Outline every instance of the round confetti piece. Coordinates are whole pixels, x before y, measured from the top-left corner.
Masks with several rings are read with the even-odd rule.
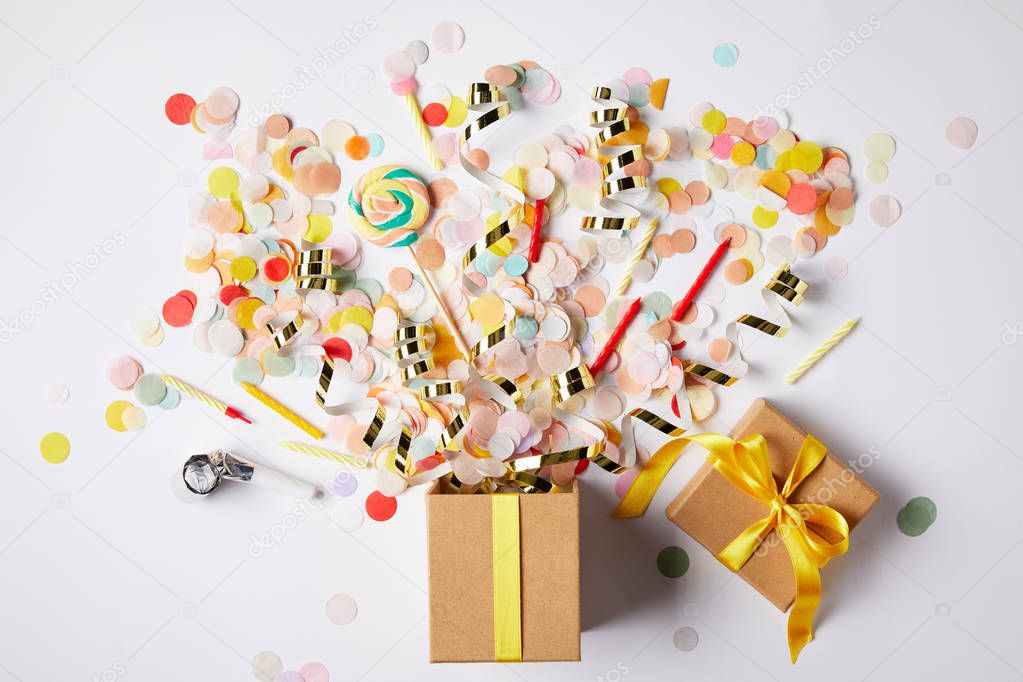
[[[366,499],[365,504],[366,512],[369,517],[374,520],[380,522],[386,521],[393,517],[397,509],[397,502],[396,498],[390,496],[384,495],[378,491],[373,491]]]
[[[684,575],[687,571],[689,567],[689,556],[683,548],[676,546],[667,546],[658,553],[656,561],[658,570],[664,576],[670,578],[678,578]]]
[[[147,415],[145,411],[133,405],[128,405],[121,414],[121,419],[124,426],[127,430],[138,431],[145,427],[147,420]]]
[[[154,374],[145,374],[139,378],[134,387],[134,394],[136,399],[144,406],[154,406],[159,404],[165,397],[167,390],[167,384],[160,375]]]
[[[372,133],[365,136],[369,145],[368,158],[374,158],[383,153],[385,147],[385,143],[383,138],[380,134]]]
[[[326,667],[321,662],[307,662],[300,667],[298,671],[302,678],[303,682],[329,682],[329,673]]]
[[[194,307],[190,300],[180,295],[176,295],[167,299],[163,305],[162,309],[162,313],[164,320],[169,326],[176,327],[184,327],[191,323],[194,312]]]
[[[897,524],[901,532],[910,537],[916,537],[923,534],[934,522],[937,516],[937,509],[935,503],[927,497],[918,497],[911,499],[897,514]]]
[[[421,40],[413,40],[406,45],[405,52],[409,54],[417,65],[421,65],[425,63],[429,56],[429,49],[426,43]]]
[[[349,497],[357,491],[358,487],[358,479],[348,471],[342,471],[332,480],[331,487],[334,493],[342,497]]]
[[[443,125],[447,117],[448,113],[447,108],[441,103],[434,102],[425,106],[422,111],[422,117],[424,122],[431,127],[437,127]]]
[[[291,129],[291,123],[287,117],[282,114],[272,114],[264,123],[264,129],[268,137],[272,139],[283,139],[287,136]]]
[[[671,233],[669,238],[671,246],[676,253],[681,254],[689,253],[695,248],[696,240],[696,234],[691,230],[685,228],[681,228]]]
[[[676,649],[683,652],[689,652],[694,650],[699,644],[699,636],[696,630],[688,626],[684,626],[677,629],[673,636],[673,643]]]
[[[166,100],[165,107],[165,115],[174,125],[188,125],[191,121],[191,115],[196,106],[196,103],[193,97],[185,93],[178,93],[171,96]]]
[[[445,262],[446,256],[444,248],[436,238],[429,236],[424,236],[418,240],[415,247],[416,257],[419,263],[427,270],[437,270],[443,266]]]
[[[329,620],[336,625],[347,625],[354,621],[358,613],[358,607],[354,598],[347,594],[339,593],[332,596],[327,602],[325,606],[325,612]],[[374,491],[373,495],[381,495]]]
[[[946,129],[946,138],[953,147],[963,150],[970,149],[976,142],[978,135],[978,127],[975,121],[967,117],[958,117],[950,121]]]
[[[704,114],[701,120],[701,127],[710,134],[715,136],[723,132],[726,124],[726,115],[718,109],[712,109]]]
[[[432,43],[435,49],[442,53],[453,53],[458,51],[464,44],[465,37],[463,28],[458,24],[454,22],[446,21],[439,24],[435,27],[432,33]]]
[[[300,672],[288,670],[279,673],[275,676],[273,682],[304,682],[304,677]]]
[[[721,43],[714,47],[712,55],[714,63],[722,67],[732,67],[737,63],[739,52],[737,46],[732,43]]]
[[[876,225],[883,228],[889,227],[899,220],[901,213],[901,206],[899,202],[895,197],[888,195],[881,195],[872,199],[869,209],[870,220]]]
[[[391,53],[386,56],[383,62],[383,70],[392,83],[404,81],[413,77],[416,71],[416,64],[411,55],[404,51],[397,51]]]
[[[232,369],[232,378],[237,384],[248,383],[259,386],[265,377],[264,372],[258,360],[251,358],[238,358],[235,363]]]
[[[230,88],[222,86],[214,89],[206,98],[203,104],[206,114],[212,118],[227,122],[234,116],[238,109],[240,102],[238,94]]]
[[[233,193],[239,189],[240,179],[237,172],[232,168],[225,166],[220,166],[211,171],[207,179],[208,188],[211,194],[220,199],[229,199]]]
[[[163,400],[158,405],[161,409],[166,410],[175,409],[180,404],[181,398],[180,392],[175,388],[168,386],[166,394]]]
[[[865,175],[867,180],[875,184],[883,182],[888,176],[888,167],[886,163],[882,161],[870,161],[865,168]]]
[[[40,452],[44,460],[50,463],[60,463],[66,460],[70,453],[71,443],[64,434],[57,432],[52,432],[45,435],[40,442]]]
[[[894,139],[889,134],[882,132],[876,132],[868,136],[863,143],[863,150],[865,155],[869,161],[887,162],[894,156],[896,148]]]
[[[346,154],[350,159],[357,160],[365,159],[369,155],[370,149],[369,141],[365,137],[358,135],[353,135],[347,139],[344,145],[344,149]]]
[[[753,209],[752,216],[753,221],[756,226],[762,229],[767,229],[776,225],[779,217],[778,211],[768,209],[758,205]]]
[[[142,368],[140,364],[132,358],[125,356],[112,359],[108,365],[107,372],[108,379],[113,386],[120,390],[130,390],[134,387],[135,383],[142,374]]]
[[[724,276],[727,282],[734,285],[739,285],[749,281],[753,273],[753,268],[751,262],[746,259],[741,258],[732,261],[727,264],[724,269]]]
[[[506,273],[511,276],[521,276],[525,274],[529,265],[528,260],[523,256],[518,254],[514,254],[508,257],[503,266]]]
[[[122,432],[127,430],[122,418],[124,411],[128,408],[133,406],[129,401],[119,400],[109,404],[105,413],[105,419],[108,427],[115,431]]]
[[[255,678],[261,682],[273,682],[275,676],[283,671],[283,663],[279,655],[274,652],[268,651],[261,651],[254,655],[251,662],[252,672]],[[179,471],[176,476],[179,480],[181,477]]]

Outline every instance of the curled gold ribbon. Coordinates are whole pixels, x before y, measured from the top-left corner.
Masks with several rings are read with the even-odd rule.
[[[820,599],[821,584],[819,571],[830,559],[845,553],[849,543],[849,527],[845,518],[836,510],[825,505],[806,503],[790,503],[788,499],[801,483],[825,458],[828,450],[810,434],[806,436],[785,482],[780,491],[772,474],[767,443],[762,435],[755,434],[737,442],[725,435],[706,433],[673,440],[658,450],[645,465],[614,513],[615,518],[629,518],[642,515],[670,467],[690,442],[696,442],[709,451],[708,460],[714,468],[738,489],[764,504],[769,510],[768,515],[746,528],[716,556],[733,572],[739,570],[753,554],[771,531],[777,531],[787,549],[795,572],[796,596],[788,621],[787,636],[791,658],[794,663],[802,649],[812,638],[813,618]]]
[[[631,125],[627,116],[628,104],[614,97],[610,88],[605,86],[597,86],[592,93],[592,100],[600,107],[590,114],[590,126],[597,129],[596,139],[598,155],[609,159],[602,167],[602,181],[599,204],[608,214],[603,216],[587,215],[582,218],[581,229],[620,236],[635,228],[641,216],[640,210],[626,199],[642,202],[648,194],[646,178],[641,176],[629,176],[625,174],[625,166],[644,158],[642,147],[634,144],[614,145],[614,138],[629,130]]]
[[[513,205],[507,218],[486,232],[482,238],[468,249],[462,260],[462,285],[472,294],[478,296],[485,292],[466,276],[469,267],[483,251],[488,250],[498,255],[509,255],[514,244],[508,235],[522,221],[525,196],[521,190],[495,174],[485,171],[471,162],[466,155],[469,150],[469,140],[483,130],[510,115],[511,107],[504,94],[497,87],[485,82],[474,82],[469,85],[466,102],[469,110],[482,113],[462,130],[459,140],[459,158],[461,167],[479,182],[512,199]]]

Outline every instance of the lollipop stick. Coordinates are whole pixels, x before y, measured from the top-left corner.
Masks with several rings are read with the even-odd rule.
[[[442,170],[444,167],[443,163],[438,156],[435,150],[430,132],[424,120],[417,100],[414,94],[410,93],[405,95],[406,104],[424,148],[432,165],[435,170]]]
[[[451,335],[457,347],[467,361],[471,356],[469,351],[469,347],[461,334],[459,328],[441,297],[435,288],[429,276],[417,259],[414,249],[410,245],[406,247],[412,261],[415,265],[421,278],[432,296],[445,320]]]

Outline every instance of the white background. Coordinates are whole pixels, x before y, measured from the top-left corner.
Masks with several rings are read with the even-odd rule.
[[[276,650],[289,668],[321,659],[336,680],[575,679],[630,679],[1019,679],[1023,666],[1018,630],[1023,564],[1017,383],[1023,369],[1023,344],[1003,332],[1023,317],[1020,295],[1019,159],[1023,93],[1016,83],[1023,47],[1023,12],[1016,3],[884,0],[851,3],[519,2],[276,3],[224,0],[79,3],[3,1],[0,5],[0,194],[2,198],[3,320],[8,323],[41,298],[45,285],[118,231],[127,241],[4,345],[0,354],[3,430],[0,457],[0,680],[247,680],[253,653]],[[854,534],[850,553],[827,568],[816,638],[793,668],[787,660],[784,616],[663,518],[662,509],[699,464],[699,454],[687,454],[641,521],[612,521],[611,479],[594,470],[584,475],[582,663],[514,665],[429,665],[422,491],[404,494],[395,519],[347,533],[320,512],[258,558],[249,555],[250,535],[264,533],[293,513],[293,501],[239,485],[189,506],[171,496],[168,479],[190,453],[224,446],[311,480],[331,469],[281,451],[273,443],[296,435],[232,384],[229,362],[196,351],[187,330],[169,330],[163,346],[146,350],[131,338],[126,316],[187,286],[180,247],[192,185],[206,183],[199,134],[167,123],[162,102],[176,90],[203,95],[219,84],[235,87],[247,108],[272,96],[315,56],[369,16],[377,26],[283,108],[299,124],[317,129],[335,117],[388,140],[384,159],[426,170],[405,112],[378,71],[383,56],[449,18],[466,27],[466,46],[456,55],[434,54],[420,72],[421,83],[444,82],[458,94],[489,65],[531,57],[562,77],[565,92],[559,104],[518,114],[489,147],[500,168],[514,147],[566,122],[582,124],[589,88],[637,65],[672,79],[660,124],[686,125],[689,106],[707,98],[731,115],[750,117],[873,15],[881,26],[787,106],[796,133],[851,153],[860,215],[816,258],[796,270],[827,287],[804,303],[790,337],[757,341],[749,350],[754,374],[720,395],[722,407],[708,429],[726,430],[756,396],[767,396],[846,459],[875,448],[881,453],[864,475],[883,499]],[[260,418],[257,427],[227,422],[191,404],[158,415],[142,433],[114,433],[103,422],[103,410],[118,394],[104,379],[107,359],[123,353],[195,382]],[[779,379],[820,338],[853,313],[864,316],[860,328],[794,389]],[[888,182],[876,187],[863,180],[862,140],[885,129],[899,141]],[[695,253],[674,258],[649,286],[678,296],[713,246],[704,231]],[[896,511],[916,494],[936,500],[939,520],[924,536],[907,539],[895,526]],[[655,570],[655,554],[669,543],[684,546],[693,562],[684,578],[668,581]],[[970,153],[945,143],[945,124],[959,114],[977,120],[981,139]],[[869,200],[883,192],[899,197],[905,215],[884,231],[866,219]],[[38,454],[38,438],[52,429],[69,434],[74,450],[65,464],[49,465]],[[327,622],[323,604],[339,591],[355,597],[360,615],[345,628]],[[315,418],[310,382],[272,380],[272,391]],[[719,324],[748,308],[763,274],[717,306]],[[737,43],[742,56],[732,70],[714,66],[710,51],[721,40]],[[371,93],[350,92],[345,80],[366,65],[379,73]],[[42,390],[52,380],[69,384],[72,398],[62,406],[47,405]],[[689,654],[673,647],[673,633],[682,625],[696,629],[701,643]],[[850,262],[847,278],[828,282],[820,264],[834,255]],[[371,164],[342,160],[344,189]],[[380,277],[403,256],[389,253],[364,269]],[[576,216],[566,213],[555,231],[573,238]],[[726,196],[745,222],[751,206]],[[359,504],[374,484],[367,474],[355,499]]]

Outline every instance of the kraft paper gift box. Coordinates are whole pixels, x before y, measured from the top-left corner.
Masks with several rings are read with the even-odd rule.
[[[765,505],[739,490],[707,461],[666,510],[669,519],[716,556],[750,525],[765,517]],[[879,494],[829,452],[788,498],[790,503],[813,502],[831,507],[843,516],[851,529],[861,521],[879,499]],[[737,441],[754,434],[760,434],[766,439],[772,474],[780,489],[787,478],[807,433],[780,413],[766,400],[758,399],[736,425],[730,435]],[[785,544],[774,529],[737,573],[782,611],[788,610],[796,597],[796,583],[792,563]]]
[[[580,656],[579,535],[578,485],[567,491],[531,494],[457,494],[443,479],[436,481],[426,493],[429,585],[430,662],[541,661],[578,661]]]

